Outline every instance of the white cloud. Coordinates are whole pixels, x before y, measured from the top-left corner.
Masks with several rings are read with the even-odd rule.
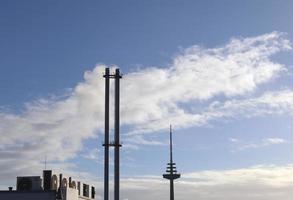
[[[239,100],[229,100],[224,103],[215,103],[211,106],[203,108],[201,112],[193,112],[186,108],[211,99],[222,94],[227,98],[242,97],[253,91],[260,85],[272,80],[286,70],[285,66],[270,60],[271,55],[291,48],[290,43],[282,33],[274,32],[256,37],[233,39],[227,44],[221,47],[209,49],[194,46],[185,50],[175,57],[172,63],[166,67],[152,67],[125,74],[121,86],[121,113],[122,125],[127,125],[130,129],[131,134],[157,131],[167,128],[170,122],[177,128],[206,124],[210,120],[222,117],[233,117],[234,113],[247,115],[248,111],[256,109],[260,115],[278,112],[285,113],[287,108],[292,108],[292,94],[290,90],[278,94],[268,93],[260,98]],[[16,114],[3,111],[0,114],[0,166],[1,170],[0,176],[7,178],[23,172],[32,172],[42,168],[42,162],[46,155],[50,162],[63,163],[74,157],[83,148],[82,143],[85,139],[92,138],[103,128],[104,106],[104,81],[102,77],[105,66],[100,65],[91,71],[84,72],[84,81],[80,83],[67,94],[61,98],[55,97],[48,99],[40,99],[26,104],[23,112]],[[152,141],[141,138],[141,143],[161,145],[156,141]],[[137,145],[133,141],[127,145]],[[261,109],[263,105],[267,109]]]
[[[239,141],[239,139],[233,138],[229,138],[229,141],[233,143],[238,143]]]
[[[135,134],[147,132],[156,131],[167,128],[166,124],[171,121],[175,126],[177,128],[186,127],[201,126],[206,124],[214,120],[230,120],[236,117],[248,118],[271,115],[292,115],[293,111],[293,90],[288,90],[273,91],[265,92],[260,96],[249,98],[236,99],[228,100],[222,102],[214,101],[207,106],[202,108],[202,111],[194,113],[184,111],[180,108],[177,109],[178,113],[169,113],[164,117],[160,119],[154,120],[149,123],[136,125],[134,129],[136,129],[130,134]],[[191,107],[195,104],[191,104],[189,106]]]
[[[82,157],[86,159],[93,160],[97,162],[102,162],[102,159],[101,161],[99,156],[100,152],[97,148],[91,149],[87,149],[87,148],[82,152],[81,157]]]
[[[173,63],[167,68],[148,68],[135,73],[126,74],[123,84],[122,94],[125,94],[122,100],[122,114],[124,118],[124,123],[129,124],[135,124],[134,132],[150,132],[164,129],[170,121],[178,128],[188,126],[190,123],[200,125],[206,122],[206,119],[198,113],[193,113],[183,107],[187,104],[190,107],[219,95],[224,95],[227,97],[241,96],[253,91],[258,86],[271,80],[287,69],[280,64],[272,62],[268,57],[282,50],[291,48],[288,40],[284,39],[282,34],[274,32],[253,38],[235,39],[223,47],[211,49],[203,49],[197,46],[192,47],[186,50],[175,58]]]
[[[256,141],[250,142],[252,141],[248,142],[233,138],[228,139],[232,142],[233,145],[234,143],[234,148],[232,152],[248,149],[255,149],[269,146],[274,145],[278,145],[287,143],[290,141],[286,141],[288,140],[281,138],[277,138],[278,137],[274,138],[267,138],[263,139],[260,141],[254,142]]]
[[[268,144],[269,145],[274,144],[278,144],[287,143],[287,141],[285,139],[281,138],[267,138],[267,140],[266,138],[264,142]]]
[[[256,97],[237,100],[234,99],[223,102],[213,102],[206,111],[201,114],[205,116],[206,122],[219,119],[223,120],[228,119],[235,118],[235,116],[250,118],[252,117],[272,115],[276,116],[285,115],[292,115],[293,107],[293,91],[289,90],[283,90],[279,91],[271,92],[266,92],[260,96]],[[266,142],[272,142],[271,140]]]
[[[127,144],[126,145],[122,145],[127,148],[139,150],[142,145],[144,146],[146,145],[157,146],[162,146],[168,144],[168,141],[166,141],[164,142],[152,139],[147,139],[141,135],[134,135],[130,137],[128,137],[123,141]]]
[[[293,165],[276,166],[272,165],[270,166],[256,166],[248,168],[224,170],[219,170],[201,171],[183,174],[181,179],[175,182],[175,193],[176,199],[193,200],[193,199],[204,200],[230,200],[235,199],[244,200],[248,199],[255,200],[274,200],[278,198],[284,200],[289,200],[293,193],[292,189],[293,181]],[[123,178],[121,182],[121,197],[129,199],[139,199],[143,200],[152,199],[168,199],[169,189],[169,182],[160,176],[140,176],[142,177]]]

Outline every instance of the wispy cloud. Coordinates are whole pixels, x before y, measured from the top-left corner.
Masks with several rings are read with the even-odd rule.
[[[264,84],[281,75],[286,69],[284,65],[272,61],[271,56],[281,51],[291,49],[291,45],[284,34],[275,32],[249,38],[236,38],[221,47],[207,49],[195,46],[186,49],[174,57],[173,61],[169,66],[161,67],[147,67],[141,70],[125,74],[121,86],[121,113],[122,125],[127,125],[130,129],[129,134],[134,134],[159,131],[165,129],[171,121],[176,128],[192,126],[199,126],[207,123],[211,120],[233,117],[235,113],[246,116],[276,113],[286,113],[288,108],[293,109],[292,102],[293,93],[289,90],[278,92],[269,92],[256,98],[245,99],[246,95],[254,91],[259,85]],[[76,156],[83,147],[82,142],[86,139],[93,137],[103,129],[104,81],[102,77],[105,66],[99,65],[91,71],[85,72],[83,81],[61,98],[55,97],[47,99],[39,99],[26,105],[23,112],[17,114],[4,111],[0,112],[0,131],[1,135],[0,158],[1,177],[7,177],[11,174],[22,174],[19,172],[30,172],[40,168],[46,154],[49,161],[59,163],[63,163]],[[191,108],[201,102],[211,101],[220,94],[225,97],[225,102],[214,102],[211,106],[203,107],[201,112],[191,111],[185,107]],[[139,137],[140,144],[147,145],[160,145],[160,142],[147,139],[143,137]],[[129,145],[136,145],[137,141],[132,140],[124,136]],[[234,100],[235,97],[242,97],[242,100]]]
[[[138,149],[142,146],[148,145],[149,146],[160,146],[167,145],[168,143],[168,141],[162,141],[151,139],[147,139],[142,135],[134,135],[130,137],[127,137],[124,141],[126,144],[126,148],[137,149]]]
[[[98,149],[96,148],[92,149],[86,149],[82,152],[80,156],[86,159],[93,160],[97,162],[101,162],[100,161],[101,158],[99,156],[100,154]]]
[[[247,149],[255,149],[269,146],[274,145],[276,145],[285,144],[289,142],[288,140],[281,138],[277,138],[277,137],[275,138],[266,138],[259,141],[250,141],[248,142],[244,141],[234,138],[229,138],[230,142],[235,145],[234,146],[233,152]]]
[[[236,169],[220,170],[200,171],[188,173],[184,173],[182,178],[176,181],[176,186],[175,195],[177,199],[191,200],[195,199],[202,200],[230,200],[235,199],[244,200],[248,199],[255,200],[274,200],[277,198],[284,200],[289,200],[293,194],[292,190],[293,180],[293,166],[291,165],[278,166],[272,165],[268,165],[264,166],[257,166],[246,168]],[[169,185],[168,181],[161,178],[161,176],[139,176],[141,177],[123,178],[122,179],[121,197],[127,199],[139,199],[143,200],[152,199],[166,199],[166,195],[169,191]]]
[[[209,110],[212,114],[212,112],[220,114],[224,112],[226,116],[231,116],[236,113],[242,115],[240,116],[252,117],[264,115],[268,115],[275,114],[275,115],[282,114],[291,114],[293,107],[293,90],[281,90],[279,91],[271,91],[263,93],[261,96],[256,97],[237,100],[234,99],[223,102],[214,102],[210,105]]]
[[[269,59],[272,55],[282,50],[291,49],[290,42],[283,37],[283,34],[274,32],[253,38],[237,39],[231,40],[228,44],[222,47],[211,49],[203,49],[197,46],[187,49],[179,55],[175,57],[174,62],[167,68],[148,68],[135,73],[127,74],[124,81],[124,87],[122,93],[127,94],[122,100],[124,106],[122,112],[124,119],[124,123],[135,125],[132,132],[151,132],[160,130],[165,127],[170,121],[178,128],[193,125],[200,125],[206,122],[206,118],[199,113],[185,109],[186,105],[190,107],[204,101],[209,100],[216,96],[223,95],[227,98],[231,98],[245,95],[255,90],[259,85],[267,82],[278,76],[286,69],[283,65],[273,62]]]
[[[289,142],[288,141],[282,138],[268,138],[264,140],[264,143],[268,144],[266,145],[281,144]]]

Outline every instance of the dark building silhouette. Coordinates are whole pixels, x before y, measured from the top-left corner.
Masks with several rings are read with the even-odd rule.
[[[166,174],[163,174],[163,178],[170,180],[170,200],[174,200],[174,180],[180,178],[180,174],[178,173],[177,172],[176,167],[176,163],[173,162],[173,158],[172,141],[172,128],[170,124],[170,161],[171,162],[167,163],[167,167]]]
[[[61,174],[53,174],[51,170],[43,170],[43,177],[39,176],[18,176],[16,183],[16,190],[13,190],[13,187],[11,187],[7,190],[0,190],[0,199],[3,200],[95,200],[95,187],[91,186],[88,184],[72,179],[72,177],[66,177]]]

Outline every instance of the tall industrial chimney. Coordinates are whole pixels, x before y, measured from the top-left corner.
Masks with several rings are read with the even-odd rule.
[[[109,200],[109,144],[110,146],[109,141],[109,92],[110,76],[110,72],[109,68],[106,68],[104,77],[105,79],[105,125],[104,129],[105,133],[104,146],[105,149],[104,154],[104,200]]]
[[[114,126],[115,134],[114,149],[115,147],[114,154],[114,200],[119,200],[120,182],[120,146],[121,148],[120,139],[120,78],[123,78],[121,77],[119,69],[116,69],[115,74],[115,119]]]
[[[104,76],[105,80],[105,143],[102,145],[105,147],[104,162],[104,200],[109,200],[109,147],[114,147],[114,200],[119,200],[120,180],[120,146],[121,148],[120,139],[120,78],[122,78],[119,69],[116,69],[114,74],[110,74],[110,69],[106,67]],[[115,91],[114,100],[115,104],[114,111],[115,111],[114,115],[114,142],[109,142],[109,100],[110,96],[109,92],[110,88],[110,78],[113,78],[115,81]]]

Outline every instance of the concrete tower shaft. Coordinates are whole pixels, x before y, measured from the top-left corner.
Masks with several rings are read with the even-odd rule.
[[[170,182],[170,200],[174,200],[174,180],[179,179],[181,175],[178,173],[177,172],[176,167],[176,163],[173,162],[173,146],[172,131],[172,127],[170,124],[170,130],[169,135],[170,133],[170,161],[171,162],[167,163],[167,167],[166,174],[163,174],[163,178],[168,179]]]

